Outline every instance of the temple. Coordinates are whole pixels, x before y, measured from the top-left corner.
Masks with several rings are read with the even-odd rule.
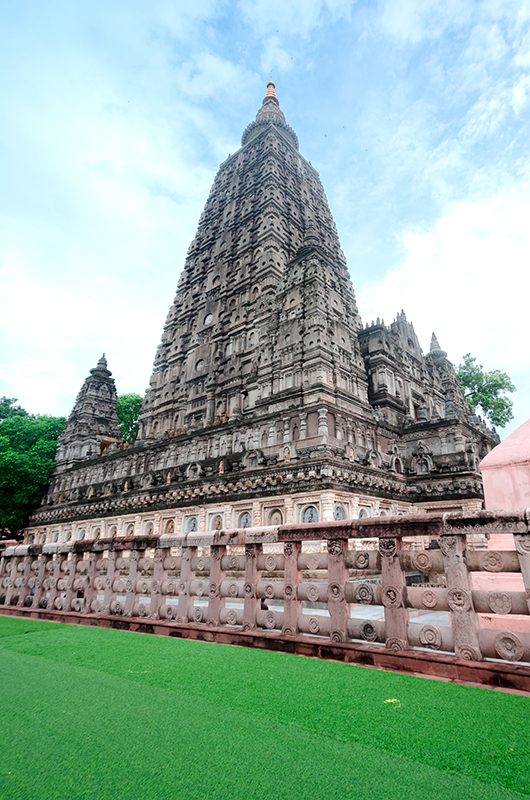
[[[116,390],[104,357],[89,374],[58,445],[56,469],[42,506],[34,512],[25,534],[27,542],[58,542],[101,537],[172,534],[431,511],[471,511],[482,507],[482,486],[478,463],[499,439],[466,405],[452,366],[434,335],[426,356],[403,310],[389,326],[379,320],[363,326],[339,239],[318,174],[299,152],[298,140],[281,109],[271,81],[256,119],[243,132],[241,148],[220,166],[189,251],[165,324],[141,414],[139,436],[134,445],[120,443],[116,408]]]

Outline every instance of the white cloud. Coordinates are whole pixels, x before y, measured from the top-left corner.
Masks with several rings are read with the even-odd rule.
[[[381,280],[365,286],[359,293],[359,308],[364,319],[368,321],[380,315],[389,323],[402,307],[413,324],[424,347],[428,349],[431,332],[436,332],[442,346],[457,363],[465,352],[471,352],[489,369],[498,368],[508,372],[520,390],[515,398],[518,422],[530,417],[530,394],[527,377],[530,366],[530,352],[525,331],[530,285],[528,258],[530,251],[530,183],[509,185],[489,197],[478,200],[463,200],[446,207],[437,222],[430,229],[405,231],[402,237],[403,259]]]

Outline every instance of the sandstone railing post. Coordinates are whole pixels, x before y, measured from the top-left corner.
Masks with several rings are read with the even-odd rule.
[[[83,554],[72,553],[67,563],[67,568],[65,572],[66,590],[65,598],[63,604],[63,611],[71,611],[72,600],[74,595],[74,583],[76,576],[78,562],[83,559]]]
[[[440,536],[440,546],[443,555],[447,586],[447,600],[451,615],[454,649],[456,657],[467,660],[482,660],[482,655],[479,644],[478,627],[478,619],[473,604],[471,584],[465,560],[466,546],[466,535],[451,532]]]
[[[161,602],[161,589],[164,576],[164,568],[163,563],[165,551],[161,547],[156,547],[154,555],[153,578],[151,584],[151,591],[149,617],[153,619],[159,619],[159,610]]]
[[[31,608],[38,608],[44,591],[44,583],[46,575],[46,567],[48,559],[42,552],[38,557],[38,567],[35,578],[34,591]]]
[[[405,583],[405,576],[400,563],[400,553],[402,549],[402,542],[400,538],[388,537],[379,537],[379,551],[381,558],[381,573],[382,579],[381,600],[384,607],[385,625],[385,647],[395,652],[399,652],[409,649],[408,636],[408,613],[405,603],[406,588]]]
[[[207,616],[207,622],[209,625],[216,626],[220,625],[220,613],[225,601],[221,596],[220,590],[224,575],[222,567],[222,560],[225,555],[227,550],[226,546],[216,545],[212,545],[210,549],[210,573],[209,594]]]
[[[114,598],[114,592],[113,585],[116,573],[116,562],[117,554],[115,550],[111,550],[108,555],[107,564],[107,570],[104,581],[105,585],[103,596],[103,602],[102,611],[105,615],[109,613],[111,604]]]
[[[15,557],[12,557],[9,571],[8,576],[8,585],[6,593],[6,599],[5,604],[10,606],[12,596],[16,593],[16,581],[19,558]]]
[[[133,615],[134,608],[136,597],[136,586],[138,571],[138,563],[140,556],[139,550],[131,546],[129,557],[129,573],[126,582],[126,597],[123,611],[123,615],[129,617]]]
[[[197,554],[198,546],[183,546],[181,557],[181,568],[179,584],[179,595],[176,622],[185,623],[189,621],[193,603],[193,599],[190,595],[190,583],[194,576],[191,564],[193,559]]]
[[[260,574],[257,564],[258,556],[261,555],[263,548],[262,544],[245,544],[245,561],[244,594],[243,624],[242,631],[248,631],[256,629],[256,618],[258,610],[261,608],[261,600],[257,596],[257,586]]]
[[[30,588],[28,582],[31,575],[32,556],[26,555],[23,560],[22,580],[20,582],[20,590],[17,605],[20,606],[24,606],[26,598],[30,593]]]
[[[525,590],[527,597],[528,608],[530,614],[530,533],[514,533],[514,540]]]
[[[348,540],[340,539],[331,539],[327,541],[328,563],[328,608],[330,616],[330,638],[336,642],[342,642],[348,640],[348,622],[350,610],[345,598],[345,585],[348,579],[348,571],[345,565],[344,552]]]
[[[97,552],[91,551],[88,560],[88,566],[86,574],[86,582],[84,592],[84,613],[91,613],[91,605],[97,594],[96,583],[97,574],[96,567],[97,558],[101,556],[101,551]]]
[[[49,574],[49,583],[50,589],[47,608],[52,609],[54,608],[55,600],[60,592],[58,587],[58,583],[61,577],[62,565],[65,560],[65,556],[57,552],[52,558],[53,567]]]
[[[301,551],[301,541],[290,541],[284,543],[284,606],[282,635],[296,635],[298,631],[298,625],[300,602],[298,599],[298,587],[300,583],[300,574],[298,566],[298,558]]]

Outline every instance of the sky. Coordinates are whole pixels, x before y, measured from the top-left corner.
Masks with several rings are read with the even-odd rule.
[[[500,434],[504,435],[530,417],[530,350],[527,333],[530,280],[530,0],[248,0],[47,0],[0,0],[0,395],[16,398],[31,413],[68,415],[84,378],[105,351],[120,394],[146,391],[163,324],[218,165],[239,147],[241,134],[260,107],[267,80],[272,76],[285,117],[298,134],[301,152],[320,173],[347,260],[364,322],[381,317],[388,323],[404,308],[427,352],[433,330],[455,365],[470,351],[486,369],[506,370],[518,389],[514,398],[515,421]]]

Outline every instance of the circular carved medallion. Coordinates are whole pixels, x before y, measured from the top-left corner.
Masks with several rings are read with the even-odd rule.
[[[498,552],[494,551],[490,551],[483,554],[481,561],[481,565],[484,570],[490,572],[498,572],[502,571],[503,567],[503,562],[502,555]]]
[[[496,636],[494,644],[496,653],[503,659],[510,661],[519,661],[523,658],[524,652],[524,648],[519,638],[514,634],[510,632],[501,632]]]
[[[387,586],[383,587],[381,595],[382,601],[383,606],[388,607],[398,607],[402,606],[403,602],[403,595],[401,587],[391,586]]]
[[[365,604],[369,604],[373,603],[374,599],[374,593],[373,586],[367,583],[361,583],[355,587],[354,598],[355,602]]]
[[[505,592],[488,592],[488,604],[491,610],[492,611],[497,614],[510,614],[512,609],[512,602],[509,594]]]
[[[366,569],[369,564],[369,554],[366,552],[360,552],[355,555],[354,563],[355,569]]]
[[[423,625],[419,634],[419,639],[422,646],[437,650],[440,649],[442,642],[441,634],[439,630],[436,626],[428,625]]]
[[[314,634],[318,634],[320,631],[320,625],[317,618],[312,616],[309,620],[308,625],[310,633]]]
[[[415,568],[422,572],[427,573],[432,572],[432,562],[429,554],[425,551],[421,551],[415,555],[414,560],[414,564]]]
[[[453,588],[448,591],[447,600],[449,608],[453,611],[469,611],[471,608],[471,598],[467,592],[458,588]]]
[[[377,633],[376,628],[374,624],[369,622],[365,622],[361,627],[361,635],[364,640],[372,642],[377,640]]]

